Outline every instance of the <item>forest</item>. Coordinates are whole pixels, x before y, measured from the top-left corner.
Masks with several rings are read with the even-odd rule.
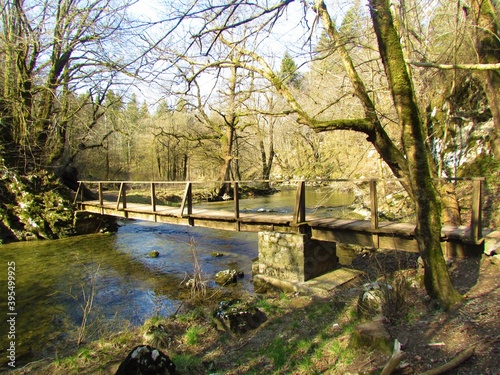
[[[52,2],[39,0],[1,1],[0,160],[0,230],[12,237],[23,238],[23,231],[35,232],[38,237],[56,238],[69,232],[58,224],[72,221],[67,209],[71,206],[59,183],[84,179],[119,180],[220,180],[219,194],[224,194],[224,181],[247,179],[312,179],[398,177],[416,206],[417,238],[426,270],[424,283],[429,294],[449,307],[461,299],[449,281],[439,241],[442,218],[440,195],[444,185],[436,179],[486,176],[485,191],[491,213],[487,226],[498,227],[498,161],[500,153],[500,37],[497,1],[414,0],[395,2],[376,0],[347,2],[337,1],[177,1],[67,0]],[[48,219],[54,211],[63,214],[56,225]]]

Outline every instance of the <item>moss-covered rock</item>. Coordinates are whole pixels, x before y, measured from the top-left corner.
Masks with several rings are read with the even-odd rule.
[[[20,173],[7,168],[1,158],[0,161],[0,242],[33,239],[51,239],[65,237],[74,233],[74,209],[71,199],[71,195],[68,189],[64,187],[54,175],[43,170],[24,175]]]

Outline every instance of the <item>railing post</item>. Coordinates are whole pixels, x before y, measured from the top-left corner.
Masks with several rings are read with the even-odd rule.
[[[78,196],[80,193],[80,191],[82,187],[82,183],[80,180],[78,183],[78,187],[75,195],[73,204],[76,204],[78,200]],[[80,204],[82,201],[83,200],[80,200]]]
[[[122,200],[122,206],[124,210],[127,208],[127,199],[126,195],[127,187],[126,183],[123,183]]]
[[[378,206],[377,183],[377,179],[371,179],[369,183],[370,185],[370,192],[371,224],[372,230],[376,231],[378,228]],[[372,236],[374,247],[378,249],[379,247],[379,237],[377,233],[374,233]]]
[[[240,218],[239,203],[238,184],[238,183],[239,182],[235,181],[233,186],[234,202],[234,217],[236,221],[236,230],[239,231],[240,231],[240,225],[239,216]]]
[[[121,182],[116,205],[116,210],[119,210],[120,199],[123,197],[123,209],[127,208],[126,207],[126,184],[127,183]]]
[[[100,182],[98,182],[98,195],[99,203],[102,208],[103,205],[103,198],[102,187],[102,183]]]
[[[190,215],[192,214],[192,184],[191,182],[187,182],[183,198],[181,205],[179,217],[181,217],[184,215],[184,211],[187,203],[187,214]]]
[[[297,225],[299,223],[305,222],[306,218],[305,194],[305,181],[301,180],[298,184],[297,188],[293,219],[293,224]]]
[[[485,178],[479,177],[481,178],[472,178],[472,185],[473,189],[472,193],[471,222],[471,241],[474,243],[478,243],[482,238],[482,214],[481,210],[482,206],[482,183]]]
[[[153,181],[151,184],[151,200],[152,212],[156,212],[156,203],[155,188],[155,184]]]

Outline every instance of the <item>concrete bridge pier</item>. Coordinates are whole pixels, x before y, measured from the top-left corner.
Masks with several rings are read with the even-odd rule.
[[[339,262],[336,252],[336,242],[312,240],[310,234],[270,231],[258,232],[258,241],[259,255],[253,265],[253,271],[254,287],[257,292],[266,290],[270,286],[289,292],[310,292],[319,282],[323,291],[331,289],[357,276],[357,273],[345,272],[338,272]]]

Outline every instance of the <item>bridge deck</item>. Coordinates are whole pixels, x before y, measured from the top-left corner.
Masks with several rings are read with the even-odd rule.
[[[117,208],[116,202],[108,201],[101,202],[97,200],[79,202],[79,208],[85,211],[125,218],[184,225],[196,226],[235,231],[241,231],[256,232],[270,230],[289,232],[310,232],[313,239],[336,242],[340,242],[375,248],[396,249],[417,252],[418,248],[415,239],[415,225],[410,223],[378,222],[376,229],[370,220],[357,220],[315,217],[311,215],[303,222],[294,223],[294,218],[292,214],[267,213],[250,213],[238,212],[237,216],[234,212],[211,209],[198,209],[194,206],[191,213],[180,215],[181,211],[179,207],[156,205],[154,212],[151,205],[135,203],[127,203],[126,208]],[[471,243],[470,226],[442,226],[442,242]]]

